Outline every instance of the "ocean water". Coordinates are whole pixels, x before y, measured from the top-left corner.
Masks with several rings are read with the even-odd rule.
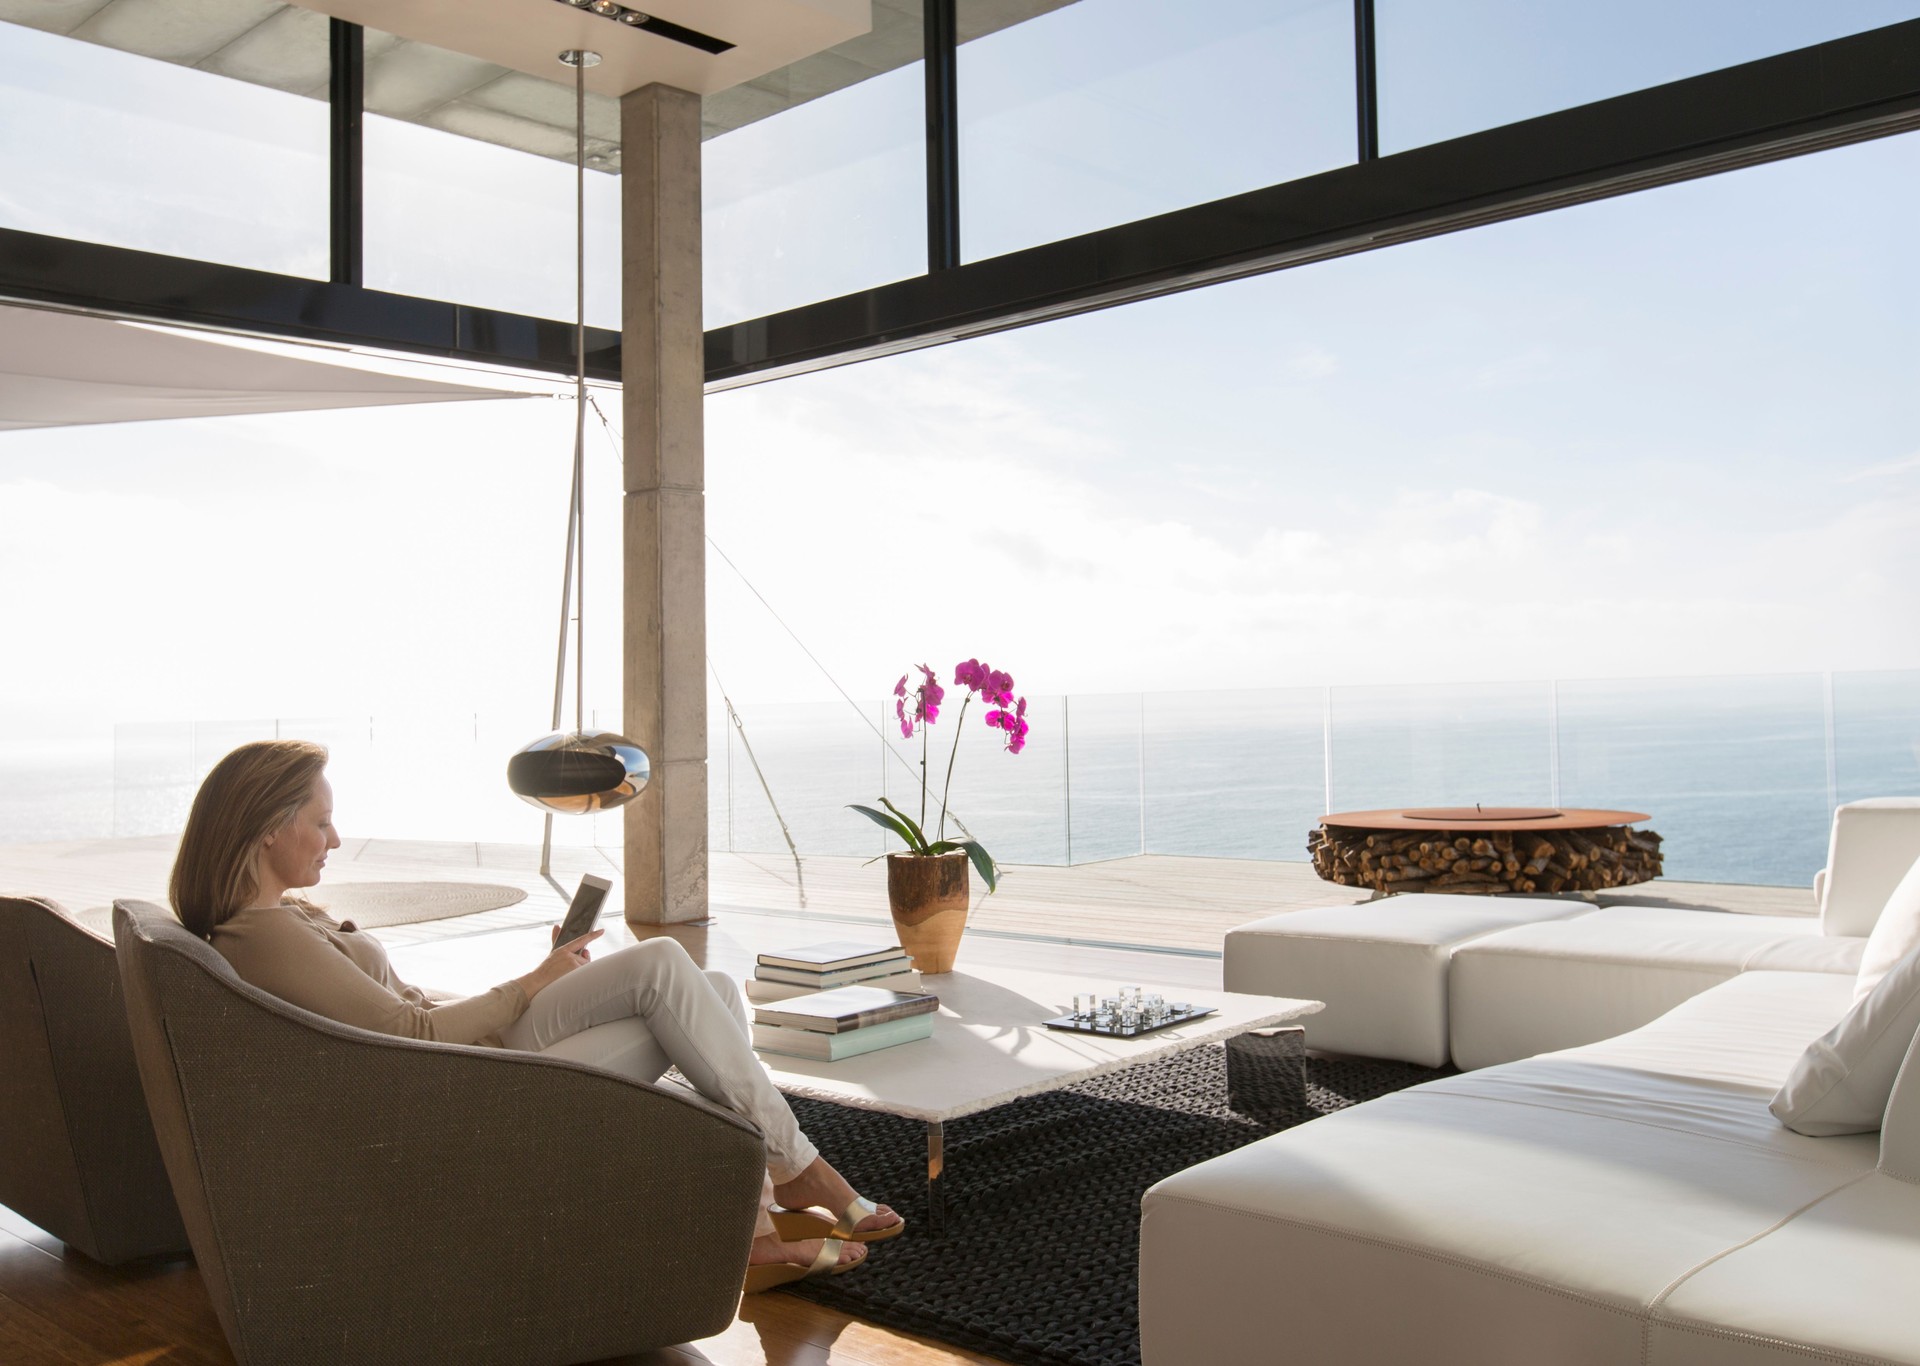
[[[1200,692],[1037,698],[1028,749],[1015,757],[972,711],[962,729],[948,797],[947,834],[976,836],[1004,863],[1076,864],[1143,853],[1303,861],[1307,833],[1326,811],[1414,805],[1513,804],[1634,809],[1662,836],[1672,879],[1804,887],[1824,863],[1831,807],[1863,796],[1920,795],[1920,671],[1696,679]],[[503,766],[526,729],[467,714],[420,717],[322,718],[105,726],[92,734],[19,740],[0,749],[0,843],[155,835],[178,831],[203,772],[235,743],[279,734],[328,743],[342,831],[349,837],[538,842],[542,817],[506,792]],[[900,740],[888,705],[743,705],[738,729],[716,698],[711,708],[710,835],[713,849],[785,854],[789,837],[802,854],[880,855],[889,838],[846,806],[887,797],[919,819],[921,742]],[[930,732],[928,825],[937,827],[956,709]],[[619,842],[619,815],[555,822],[555,840],[568,845]]]

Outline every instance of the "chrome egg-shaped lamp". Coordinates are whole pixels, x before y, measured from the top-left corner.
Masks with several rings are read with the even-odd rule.
[[[584,71],[601,61],[597,53],[569,49],[558,58],[574,70],[576,117],[576,287],[574,455],[551,732],[523,746],[507,762],[508,787],[525,801],[547,813],[540,872],[549,874],[553,814],[579,815],[616,809],[635,798],[648,783],[651,762],[641,746],[623,734],[584,725],[584,440],[587,399],[585,375],[584,191],[586,162],[584,124]],[[561,729],[570,621],[575,645],[576,716],[573,730]]]
[[[562,814],[584,814],[615,809],[632,800],[648,784],[651,763],[643,749],[629,738],[612,731],[597,730],[556,731],[524,746],[509,759],[507,773],[509,788],[526,802],[545,811]]]

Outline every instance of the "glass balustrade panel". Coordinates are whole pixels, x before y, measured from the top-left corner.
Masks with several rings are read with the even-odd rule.
[[[709,754],[709,782],[719,766],[728,786],[734,852],[788,855],[787,831],[802,854],[874,857],[883,851],[881,830],[845,807],[850,803],[874,805],[880,795],[871,704],[859,712],[841,703],[755,703],[736,701],[742,727],[730,736],[730,751]]]
[[[1551,696],[1548,684],[1527,682],[1334,688],[1330,700],[1333,809],[1342,811],[1435,806],[1552,806],[1551,757]]]
[[[1065,864],[1067,839],[1065,750],[1062,741],[1063,698],[1030,697],[1026,716],[1031,730],[1021,754],[1005,751],[1005,733],[984,724],[988,709],[976,698],[961,717],[962,688],[949,685],[939,721],[931,728],[929,750],[928,838],[937,838],[943,784],[953,755],[953,776],[948,802],[947,838],[978,840],[1000,864]],[[916,805],[896,794],[894,801],[918,816],[918,782],[910,775],[900,788]],[[913,742],[895,739],[892,746],[918,767],[918,737]],[[958,747],[955,751],[956,725],[960,725]]]
[[[1141,694],[1105,695],[1076,695],[1067,700],[1068,744],[1068,795],[1071,807],[1071,862],[1076,864],[1133,856],[1145,852],[1143,833],[1144,730],[1145,700]]]
[[[1323,690],[1311,688],[1160,693],[1145,697],[1145,852],[1203,857],[1304,860],[1306,836],[1324,811]]]
[[[116,754],[113,727],[87,724],[83,719],[53,719],[42,716],[17,720],[0,754],[0,844],[111,838],[114,832]]]
[[[1920,670],[1887,670],[1837,673],[1832,676],[1835,795],[1837,803],[1886,796],[1920,796]]]
[[[1818,674],[1768,676],[1564,681],[1557,685],[1562,805],[1633,810],[1649,814],[1646,826],[1662,834],[1666,876],[1671,880],[1785,886],[1806,886],[1824,861],[1828,827],[1823,681]]]

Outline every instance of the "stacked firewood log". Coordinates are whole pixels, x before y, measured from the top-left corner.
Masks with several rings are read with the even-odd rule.
[[[1620,826],[1575,830],[1511,831],[1370,831],[1355,827],[1322,826],[1308,833],[1308,848],[1318,876],[1339,885],[1369,887],[1381,892],[1544,893],[1597,891],[1651,880],[1662,875],[1661,835]]]

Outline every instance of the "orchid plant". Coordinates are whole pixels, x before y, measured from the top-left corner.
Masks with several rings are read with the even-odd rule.
[[[922,740],[920,819],[916,820],[884,797],[879,799],[883,810],[851,803],[850,808],[902,838],[911,854],[927,856],[963,850],[991,892],[997,888],[997,866],[989,854],[974,839],[950,840],[944,837],[951,783],[965,711],[977,697],[986,707],[985,724],[1004,733],[1003,749],[1015,755],[1024,749],[1029,731],[1026,697],[1015,697],[1013,677],[973,658],[955,665],[953,685],[967,689],[954,725],[955,733],[943,784],[936,831],[931,841],[925,833],[930,796],[928,758],[930,728],[937,721],[946,693],[934,671],[926,665],[916,666],[923,677],[917,686],[908,689],[911,672],[903,675],[893,690],[901,735],[910,740],[917,732]]]

